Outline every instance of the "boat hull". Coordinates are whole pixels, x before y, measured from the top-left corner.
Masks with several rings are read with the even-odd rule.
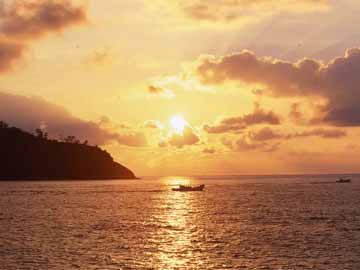
[[[339,180],[335,182],[337,183],[351,183],[351,182],[350,178],[349,180]]]
[[[186,192],[203,191],[205,186],[206,185],[199,185],[201,186],[193,187],[181,186],[178,188],[172,188],[172,191]]]

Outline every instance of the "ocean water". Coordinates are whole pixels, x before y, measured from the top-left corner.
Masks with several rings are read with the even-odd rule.
[[[82,269],[86,270],[101,269],[283,269],[322,269],[331,270],[360,269],[360,176],[352,176],[353,182],[349,184],[321,183],[316,185],[312,182],[334,182],[337,176],[257,177],[186,177],[150,178],[128,181],[62,182],[0,182],[0,270],[31,269]],[[184,193],[171,191],[171,186],[179,183],[206,184],[205,191]]]

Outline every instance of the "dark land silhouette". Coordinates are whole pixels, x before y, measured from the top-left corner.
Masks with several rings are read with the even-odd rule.
[[[82,143],[73,136],[68,136],[60,141],[48,138],[48,134],[39,129],[36,130],[35,135],[24,131],[15,127],[10,127],[5,123],[0,121],[0,180],[85,180],[108,179],[134,179],[136,178],[133,172],[120,164],[115,162],[109,153],[96,146],[89,146],[86,141]]]

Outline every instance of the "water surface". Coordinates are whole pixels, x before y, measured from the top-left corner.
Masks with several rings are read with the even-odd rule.
[[[0,182],[0,269],[7,269],[162,269],[340,269],[360,269],[360,178],[355,176],[352,184],[311,184],[317,182],[336,181],[336,176],[260,177],[198,177],[194,178],[172,177],[125,181],[65,182]],[[206,191],[184,193],[171,191],[171,186],[179,183],[206,184]]]

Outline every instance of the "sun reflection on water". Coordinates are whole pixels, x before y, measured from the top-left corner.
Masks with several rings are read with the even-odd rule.
[[[157,234],[161,234],[162,240],[159,244],[159,251],[157,256],[158,266],[162,269],[184,269],[192,263],[197,257],[194,253],[193,240],[199,237],[196,223],[199,219],[197,210],[196,209],[196,196],[200,195],[190,192],[185,193],[181,192],[174,192],[170,190],[163,194],[163,212],[157,217],[161,219],[163,225],[158,230]],[[193,179],[180,177],[165,178],[164,181],[169,185],[190,185]],[[197,264],[202,265],[201,260]]]
[[[187,185],[191,185],[194,180],[194,179],[186,177],[166,177],[162,179],[162,182],[167,185],[172,186]]]

